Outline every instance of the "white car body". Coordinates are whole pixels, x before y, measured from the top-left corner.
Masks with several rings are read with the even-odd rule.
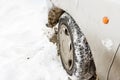
[[[108,70],[112,61],[114,55],[117,49],[119,44],[120,44],[120,1],[118,0],[52,0],[52,3],[56,6],[62,9],[71,15],[76,22],[78,24],[82,31],[85,35],[92,51],[92,52],[94,59],[97,71],[98,76],[100,80],[106,80],[107,76]],[[120,50],[119,48],[117,55],[116,54],[115,60],[112,66],[110,73],[109,80],[120,80]],[[103,21],[102,22],[104,16],[107,16],[109,20],[109,22],[108,24],[104,24]]]

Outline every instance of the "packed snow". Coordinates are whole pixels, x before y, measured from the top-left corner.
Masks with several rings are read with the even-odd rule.
[[[102,42],[103,46],[104,46],[109,50],[111,50],[113,46],[113,41],[109,39],[104,39],[106,40],[102,40]]]
[[[57,48],[55,44],[54,44],[49,41],[49,37],[53,34],[54,31],[51,29],[46,27],[45,25],[47,22],[47,18],[49,7],[51,6],[49,1],[47,0],[0,0],[0,80],[67,80],[68,78],[66,73],[62,66],[59,56],[57,54]]]

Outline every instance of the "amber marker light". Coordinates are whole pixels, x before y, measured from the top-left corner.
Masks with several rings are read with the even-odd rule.
[[[103,17],[103,22],[104,24],[108,24],[109,22],[109,21],[108,17]]]
[[[103,17],[103,22],[104,24],[108,24],[109,22],[109,21],[108,17]]]

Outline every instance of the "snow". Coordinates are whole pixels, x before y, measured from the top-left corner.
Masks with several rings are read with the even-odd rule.
[[[107,48],[109,50],[111,50],[113,46],[113,41],[110,39],[104,39],[106,40],[102,40],[102,42],[103,46]]]
[[[53,30],[46,27],[45,25],[47,22],[47,16],[49,8],[51,5],[49,1],[47,0],[0,0],[0,80],[67,80],[68,78],[66,73],[63,68],[59,58],[59,56],[57,56],[57,52],[56,45],[50,42],[49,43],[49,38],[53,32]]]

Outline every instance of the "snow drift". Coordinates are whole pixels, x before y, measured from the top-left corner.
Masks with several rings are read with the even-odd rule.
[[[48,7],[51,6],[46,4],[51,3],[47,0],[0,0],[0,80],[67,80],[67,75],[65,71],[63,69],[59,58],[57,55],[56,45],[50,42],[48,37],[53,33],[53,30],[46,27],[45,24],[47,23]]]

